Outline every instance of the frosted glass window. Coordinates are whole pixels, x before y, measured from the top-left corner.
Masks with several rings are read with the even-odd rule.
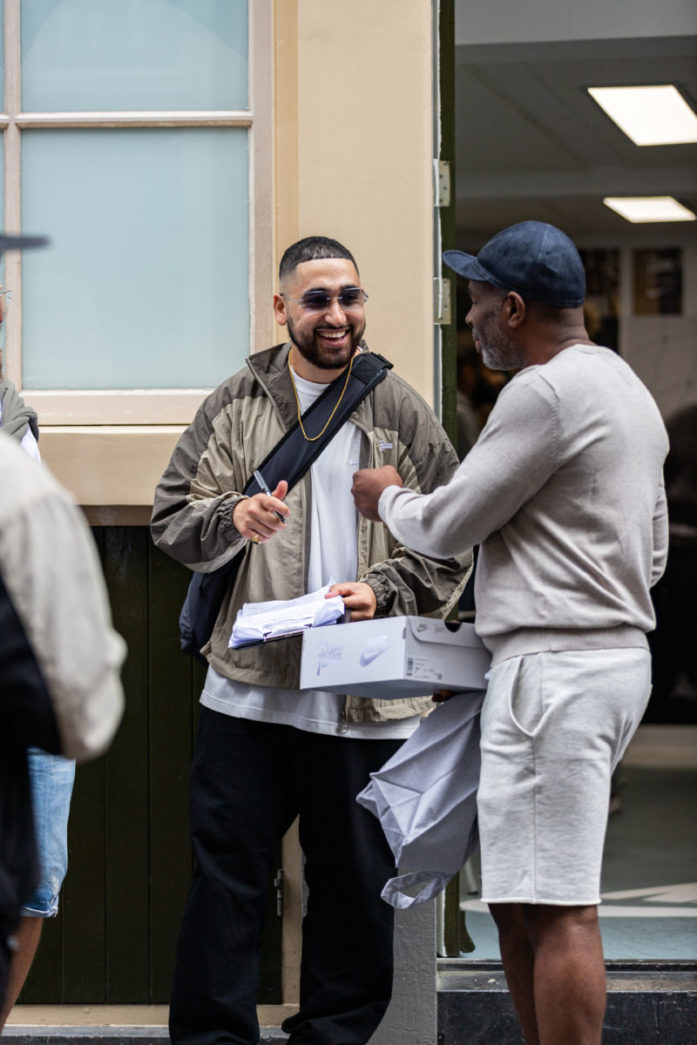
[[[247,0],[21,0],[22,109],[26,111],[247,109]]]
[[[23,132],[22,227],[51,235],[52,248],[23,255],[23,385],[35,389],[183,388],[213,386],[240,367],[249,350],[249,211],[247,130],[239,128],[143,130],[38,130]]]
[[[5,229],[4,212],[4,137],[0,132],[0,229]],[[5,340],[5,323],[0,326],[0,378],[6,370],[4,366]],[[5,285],[5,253],[0,256],[0,284],[4,289]],[[5,307],[11,307],[8,302]],[[6,289],[14,289],[9,287]],[[2,6],[0,3],[0,10]]]
[[[5,105],[4,100],[4,3],[0,0],[0,108],[3,112]]]

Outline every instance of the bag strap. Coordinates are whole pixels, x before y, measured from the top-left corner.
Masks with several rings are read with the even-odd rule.
[[[329,421],[321,437],[312,443],[306,440],[297,420],[257,468],[272,491],[283,478],[289,482],[289,491],[304,475],[358,405],[386,375],[392,364],[378,353],[363,353],[355,360],[347,383],[344,370],[302,415],[303,425],[313,431],[319,431]],[[245,486],[244,492],[248,497],[262,491],[253,476]],[[346,382],[346,389],[342,399],[341,394]],[[336,407],[336,413],[331,416]]]

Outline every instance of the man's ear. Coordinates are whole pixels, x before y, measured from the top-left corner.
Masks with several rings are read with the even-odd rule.
[[[275,294],[273,300],[274,315],[276,322],[279,326],[285,326],[287,323],[287,317],[285,301],[283,297],[279,294]]]
[[[508,326],[517,329],[523,322],[526,316],[527,310],[526,301],[515,291],[508,291],[503,303],[504,315]]]

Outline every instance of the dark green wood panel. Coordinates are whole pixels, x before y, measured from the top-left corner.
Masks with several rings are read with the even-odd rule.
[[[200,690],[195,684],[192,659],[182,656],[179,648],[177,618],[185,594],[189,575],[152,547],[148,570],[151,599],[151,610],[148,623],[150,648],[149,673],[151,694],[149,732],[150,781],[149,804],[151,825],[150,844],[151,879],[150,884],[151,918],[150,922],[151,988],[153,998],[168,1000],[178,927],[191,876],[191,857],[189,837],[188,782],[192,748],[192,724]]]
[[[115,627],[125,640],[129,651],[122,677],[128,699],[125,713],[117,735],[106,757],[106,921],[107,999],[113,1003],[146,1003],[149,999],[149,831],[148,798],[149,782],[148,739],[149,697],[148,674],[149,646],[147,639],[149,609],[148,600],[147,567],[150,542],[147,530],[140,528],[116,528],[106,530],[103,566],[111,600]]]
[[[104,568],[115,625],[130,649],[123,673],[126,704],[124,719],[110,751],[102,758],[78,768],[69,824],[69,870],[63,887],[59,917],[46,923],[39,951],[20,1001],[33,1004],[167,1003],[169,996],[176,938],[192,870],[188,815],[188,776],[205,667],[180,654],[177,621],[190,573],[153,548],[146,527],[106,527],[93,530]],[[271,890],[262,942],[260,1004],[281,1002],[281,924]]]
[[[77,768],[69,829],[69,871],[63,887],[60,916],[63,921],[63,996],[59,1001],[77,1005],[83,1001],[102,1002],[107,1001],[106,982],[106,862],[105,845],[106,759],[101,759]]]

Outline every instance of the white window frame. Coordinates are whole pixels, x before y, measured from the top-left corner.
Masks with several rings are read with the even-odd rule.
[[[179,111],[137,111],[25,113],[21,110],[20,0],[4,0],[5,63],[4,110],[0,115],[0,129],[4,135],[5,203],[5,229],[9,232],[21,232],[21,134],[26,129],[114,128],[240,127],[249,129],[250,246],[249,261],[250,297],[250,348],[270,345],[273,335],[271,295],[273,285],[272,128],[272,0],[249,0],[248,9],[248,110]],[[37,411],[42,425],[187,424],[210,388],[173,389],[37,390],[22,387],[22,254],[15,251],[5,255],[5,285],[13,290],[12,307],[7,311],[3,373],[19,386],[26,401]],[[50,229],[41,229],[36,231],[50,235]]]

